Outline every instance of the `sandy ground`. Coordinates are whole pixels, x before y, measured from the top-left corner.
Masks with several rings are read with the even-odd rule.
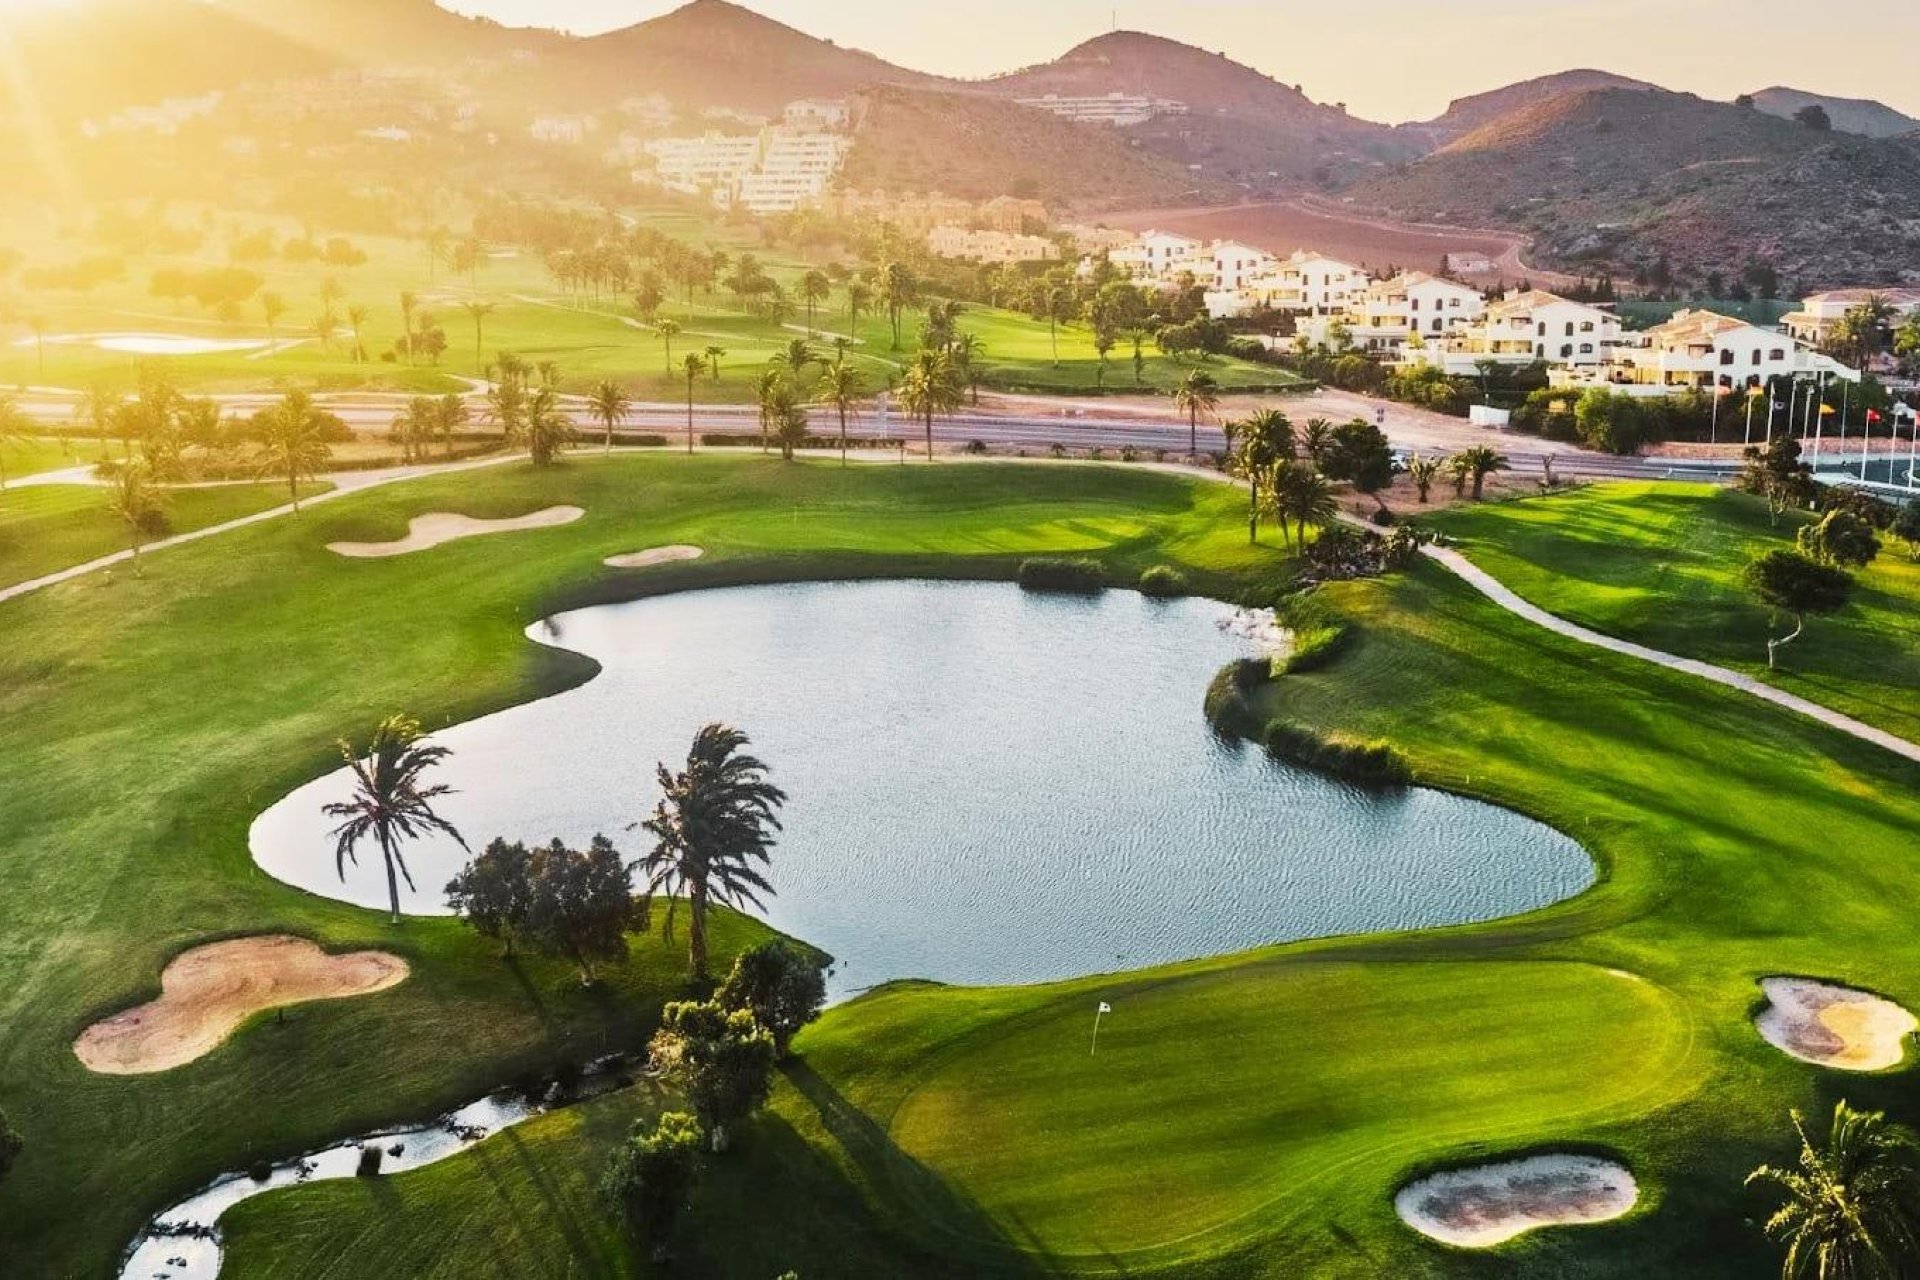
[[[551,528],[572,523],[586,514],[583,509],[570,506],[557,506],[517,518],[488,520],[447,513],[430,513],[410,520],[408,536],[397,541],[384,543],[332,543],[327,549],[339,555],[355,558],[383,558],[420,552],[451,542],[474,536]]]
[[[408,976],[408,965],[397,957],[374,950],[331,956],[310,940],[281,935],[234,939],[195,948],[176,957],[162,973],[162,997],[94,1024],[77,1037],[73,1049],[84,1066],[100,1074],[129,1075],[165,1071],[193,1061],[213,1050],[248,1018],[260,1011],[316,1000],[367,995],[398,984]]]
[[[1913,1014],[1893,1002],[1855,990],[1799,978],[1768,978],[1760,984],[1770,1003],[1754,1020],[1761,1037],[1792,1057],[1818,1065],[1849,1071],[1877,1071],[1897,1066],[1905,1057],[1905,1041],[1920,1025]]]
[[[1633,1175],[1614,1162],[1590,1156],[1544,1155],[1525,1159],[1439,1173],[1409,1184],[1394,1196],[1396,1210],[1404,1221],[1428,1237],[1463,1248],[1488,1248],[1537,1228],[1556,1225],[1600,1223],[1621,1217],[1632,1209],[1639,1193]]]
[[[675,545],[648,549],[638,552],[610,557],[603,562],[608,567],[628,569],[639,569],[666,563],[695,560],[704,555],[703,548],[685,545]]]

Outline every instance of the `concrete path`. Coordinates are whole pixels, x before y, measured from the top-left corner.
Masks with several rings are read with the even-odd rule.
[[[1423,551],[1507,611],[1552,632],[1584,644],[1637,659],[1739,690],[1916,762],[1920,762],[1920,745],[1738,672],[1709,663],[1681,657],[1587,629],[1529,603],[1456,550],[1431,545]]]

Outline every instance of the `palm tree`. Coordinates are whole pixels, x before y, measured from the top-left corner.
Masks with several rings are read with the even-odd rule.
[[[706,915],[711,904],[763,907],[758,894],[774,892],[755,864],[767,865],[785,794],[767,780],[768,769],[758,758],[740,753],[749,743],[745,733],[721,724],[708,724],[696,734],[683,772],[673,773],[662,763],[655,772],[664,795],[643,825],[659,842],[640,864],[648,879],[646,901],[661,893],[669,898],[665,935],[670,939],[680,897],[686,897],[689,915],[689,962],[695,982],[707,977]]]
[[[631,408],[631,402],[621,386],[612,380],[604,380],[597,384],[589,396],[589,408],[593,417],[602,423],[605,429],[605,451],[610,453],[613,445],[613,437],[615,426],[627,416]]]
[[[1202,416],[1210,415],[1219,405],[1219,387],[1213,376],[1204,370],[1195,369],[1190,371],[1177,387],[1174,394],[1175,408],[1189,417],[1190,429],[1190,455],[1197,457],[1199,453],[1197,442],[1197,425]]]
[[[929,461],[933,459],[933,421],[935,416],[950,414],[961,406],[963,397],[948,354],[937,349],[928,348],[920,350],[904,372],[900,393],[902,405],[910,415],[924,420],[926,453]]]
[[[854,339],[860,315],[870,311],[873,297],[871,286],[862,281],[850,281],[847,287],[847,304],[849,320],[848,338]]]
[[[459,394],[449,393],[442,396],[436,406],[435,431],[442,441],[446,458],[451,458],[453,453],[453,439],[457,430],[468,423],[471,417],[465,400]]]
[[[1509,460],[1490,447],[1479,446],[1465,451],[1459,457],[1472,479],[1472,496],[1475,501],[1482,500],[1485,478],[1491,474],[1512,469]]]
[[[146,536],[163,530],[164,513],[160,496],[152,484],[148,467],[142,461],[125,461],[111,466],[108,476],[107,507],[127,527],[135,577],[141,576],[140,551]]]
[[[288,309],[288,304],[278,293],[267,292],[260,295],[259,301],[270,335],[270,348],[277,347],[277,325]]]
[[[23,448],[30,438],[27,417],[17,406],[11,393],[0,392],[0,493],[7,488],[7,476],[4,464],[5,449],[18,446]]]
[[[260,474],[286,478],[294,513],[299,513],[299,484],[316,476],[329,463],[331,452],[324,435],[339,424],[338,418],[317,408],[306,391],[296,390],[286,394],[280,404],[262,411],[254,420],[261,437]]]
[[[1439,460],[1416,455],[1409,463],[1407,470],[1409,478],[1416,487],[1419,503],[1423,505],[1428,503],[1431,488],[1441,473],[1442,467]]]
[[[1249,542],[1257,542],[1259,514],[1262,508],[1261,491],[1263,480],[1276,463],[1292,458],[1295,446],[1294,433],[1290,422],[1280,410],[1260,410],[1243,421],[1228,424],[1226,431],[1234,469],[1249,483]]]
[[[672,346],[673,340],[681,331],[681,326],[671,318],[658,321],[655,327],[664,344],[666,366],[669,372],[673,371]]]
[[[418,722],[404,715],[393,715],[379,723],[364,755],[345,739],[338,745],[356,781],[352,800],[325,805],[325,816],[344,820],[330,834],[335,838],[337,872],[344,883],[347,862],[357,863],[358,845],[372,835],[383,856],[390,896],[392,924],[401,923],[398,878],[404,877],[411,892],[415,888],[401,851],[402,842],[436,831],[450,835],[465,849],[467,843],[455,827],[434,810],[433,801],[452,793],[446,785],[422,786],[422,775],[452,754],[447,747],[421,745],[422,731]]]
[[[705,349],[704,356],[714,382],[720,381],[721,371],[721,362],[728,354],[727,350],[717,345],[711,345]]]
[[[807,311],[809,332],[815,330],[815,315],[817,305],[830,297],[832,285],[830,278],[822,271],[816,269],[806,272],[800,283],[800,291]]]
[[[706,359],[700,355],[690,353],[684,357],[683,370],[687,387],[687,450],[689,457],[694,453],[695,441],[694,406],[694,384],[706,369]]]
[[[1294,540],[1287,532],[1289,520],[1297,528],[1299,542],[1304,545],[1306,528],[1310,525],[1323,529],[1337,517],[1338,507],[1331,485],[1318,471],[1291,459],[1283,459],[1270,470],[1266,486],[1269,505],[1290,547]]]
[[[1857,1111],[1843,1100],[1835,1105],[1824,1150],[1813,1145],[1797,1110],[1791,1117],[1802,1148],[1795,1166],[1784,1169],[1762,1164],[1746,1181],[1779,1187],[1788,1200],[1764,1225],[1768,1236],[1787,1245],[1781,1272],[1783,1280],[1901,1280],[1920,1262],[1920,1229],[1914,1206],[1920,1202],[1920,1180],[1915,1174],[1913,1136],[1888,1122],[1882,1113]]]
[[[829,367],[815,391],[820,402],[837,410],[840,427],[840,442],[843,466],[847,465],[849,417],[865,393],[865,375],[858,369],[847,365],[842,361]]]
[[[461,306],[469,314],[474,326],[476,341],[476,367],[482,367],[484,363],[484,320],[496,309],[494,303],[474,299],[463,302]]]

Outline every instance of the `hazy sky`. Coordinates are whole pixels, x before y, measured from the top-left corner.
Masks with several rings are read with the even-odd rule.
[[[746,0],[747,6],[819,36],[871,51],[904,66],[970,78],[1047,60],[1115,23],[1230,54],[1323,102],[1345,101],[1360,116],[1393,122],[1436,116],[1452,98],[1551,71],[1592,65],[1716,99],[1777,84],[1854,97],[1874,97],[1920,116],[1920,2],[1906,0],[1675,0],[1483,0],[1467,5],[1434,0],[1372,0],[1364,4],[1330,4],[1320,0],[1020,0]],[[626,25],[676,8],[681,0],[440,0],[446,7],[515,24],[557,26],[584,33]]]

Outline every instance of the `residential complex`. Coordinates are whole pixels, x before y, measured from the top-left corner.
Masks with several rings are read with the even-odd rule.
[[[1101,96],[1065,96],[1050,94],[1040,97],[1015,99],[1019,105],[1044,111],[1080,123],[1124,126],[1142,124],[1161,116],[1187,114],[1188,108],[1184,103],[1116,92]]]

